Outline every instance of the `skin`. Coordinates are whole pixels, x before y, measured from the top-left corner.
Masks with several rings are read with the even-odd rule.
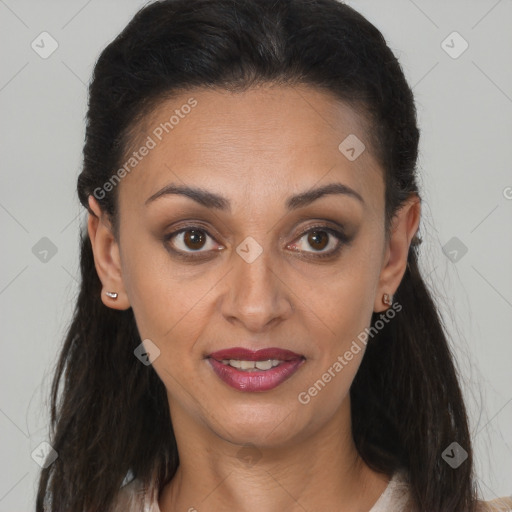
[[[364,348],[306,405],[296,397],[310,388],[370,323],[372,312],[384,312],[383,293],[394,294],[406,270],[408,248],[420,222],[420,199],[412,195],[394,218],[390,240],[384,240],[384,174],[372,152],[363,120],[349,107],[324,92],[307,86],[264,85],[241,93],[197,89],[165,101],[138,127],[137,149],[149,134],[192,96],[199,104],[173,128],[119,185],[120,240],[114,238],[109,221],[91,195],[88,227],[97,270],[105,291],[118,291],[117,301],[102,294],[104,305],[118,310],[132,307],[142,339],[150,339],[161,351],[152,366],[165,384],[180,458],[178,473],[158,497],[161,512],[196,510],[203,512],[234,510],[242,512],[320,511],[369,511],[389,483],[389,476],[373,472],[359,457],[352,439],[349,389],[364,355]],[[214,374],[205,356],[214,351],[235,346],[249,348],[280,347],[305,355],[306,361],[291,378],[270,391],[245,393],[229,387]],[[184,195],[166,195],[145,206],[148,197],[170,183],[197,186],[227,197],[232,211],[222,211],[204,207]],[[300,209],[287,211],[284,203],[290,195],[333,182],[343,183],[362,195],[364,204],[349,195],[329,194]],[[327,247],[308,237],[307,229],[318,223],[335,228],[324,219],[342,224],[352,239],[333,257],[315,260],[315,255],[337,247],[336,237],[330,235]],[[180,236],[166,242],[163,237],[186,225],[194,227],[207,230],[200,254]],[[366,150],[352,162],[337,147],[351,133],[366,144]],[[264,251],[249,264],[235,250],[247,236],[253,237]],[[179,259],[165,248],[174,245],[177,250],[188,251],[197,262]],[[252,462],[245,461],[242,454],[252,455]]]

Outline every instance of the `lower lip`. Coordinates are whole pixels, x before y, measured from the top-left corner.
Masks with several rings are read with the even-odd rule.
[[[290,361],[286,361],[275,367],[264,371],[245,371],[237,369],[229,365],[226,365],[214,359],[210,358],[208,360],[217,376],[227,384],[235,389],[246,392],[258,392],[271,390],[276,387],[294,374],[305,360],[301,358]]]

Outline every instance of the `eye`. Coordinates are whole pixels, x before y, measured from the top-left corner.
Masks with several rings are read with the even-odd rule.
[[[206,230],[194,226],[192,227],[183,228],[170,234],[165,237],[166,242],[170,245],[171,250],[177,253],[183,253],[187,254],[196,253],[204,253],[209,251],[216,250],[213,239]]]
[[[344,243],[349,241],[343,233],[326,226],[315,226],[302,234],[298,241],[287,246],[293,250],[300,252],[312,253],[314,257],[325,257],[332,256],[338,253]],[[308,250],[306,246],[312,247],[314,251]]]
[[[223,249],[223,245],[215,244],[215,240],[206,229],[198,226],[188,226],[177,230],[165,236],[164,239],[167,248],[178,257],[189,259],[196,258],[200,255],[206,256],[209,253]],[[287,247],[299,253],[309,253],[315,258],[325,258],[335,256],[341,249],[343,245],[349,243],[350,239],[342,232],[324,225],[320,225],[311,227],[301,235],[297,241],[291,244],[287,245]],[[309,250],[306,246],[308,246],[314,250]]]

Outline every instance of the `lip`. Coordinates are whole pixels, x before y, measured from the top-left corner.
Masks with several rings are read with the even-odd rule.
[[[276,348],[270,348],[253,351],[238,347],[214,352],[208,356],[208,361],[216,375],[224,382],[228,385],[237,390],[245,392],[261,392],[270,390],[275,388],[293,375],[305,361],[305,357],[288,350]],[[275,359],[283,361],[281,364],[268,370],[244,371],[222,363],[225,359],[234,359],[252,361],[263,361],[271,359]]]
[[[211,353],[208,357],[220,361],[227,359],[234,359],[252,361],[262,361],[270,359],[275,359],[284,361],[288,361],[303,358],[303,356],[288,350],[273,347],[262,349],[255,351],[250,350],[240,347],[234,347]]]

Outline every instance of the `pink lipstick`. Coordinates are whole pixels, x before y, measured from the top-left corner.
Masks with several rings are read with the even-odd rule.
[[[207,358],[217,376],[231,387],[240,391],[255,392],[267,391],[273,389],[293,375],[305,361],[305,357],[292,351],[276,348],[270,348],[253,351],[238,347],[222,350],[210,354]]]

